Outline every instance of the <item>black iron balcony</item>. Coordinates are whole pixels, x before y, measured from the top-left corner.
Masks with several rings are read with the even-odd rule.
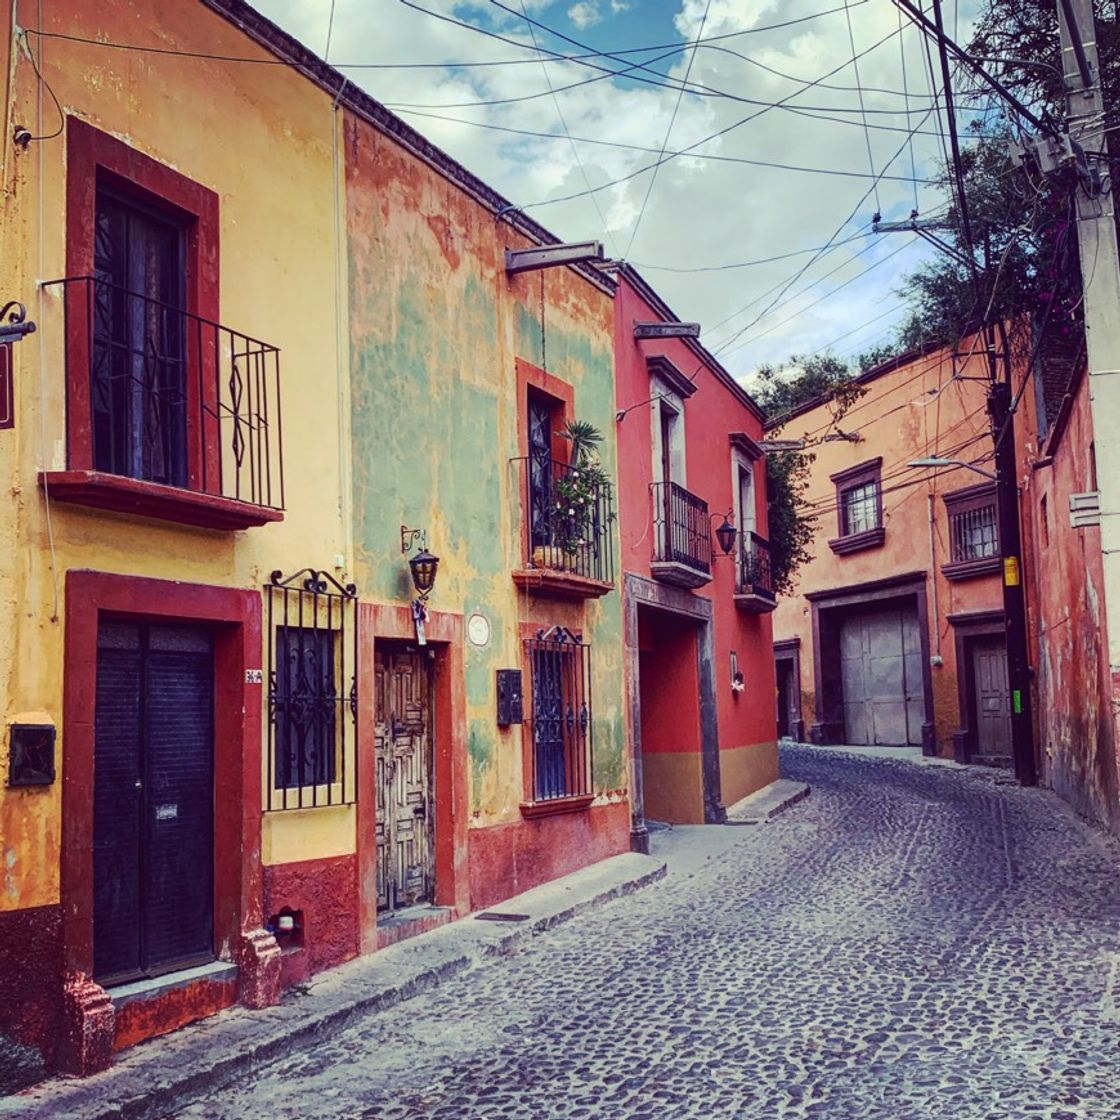
[[[707,503],[674,482],[652,483],[654,549],[651,570],[653,578],[687,588],[697,588],[711,580],[711,530]]]
[[[278,349],[228,327],[96,277],[86,276],[53,281],[43,286],[61,289],[64,301],[66,350],[68,469],[45,474],[53,498],[214,528],[244,528],[282,519],[284,500]]]
[[[514,579],[519,585],[542,594],[570,598],[596,598],[611,591],[614,583],[613,528],[614,520],[612,488],[597,468],[581,468],[559,460],[534,456],[513,460],[519,467],[522,508],[523,566],[514,572]]]
[[[776,606],[776,597],[773,587],[769,541],[749,530],[741,544],[736,582],[735,601],[738,607],[756,613],[762,613],[774,610]]]

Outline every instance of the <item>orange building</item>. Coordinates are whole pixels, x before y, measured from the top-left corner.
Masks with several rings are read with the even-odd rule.
[[[817,520],[812,559],[800,571],[796,594],[779,602],[774,625],[780,733],[820,743],[920,746],[928,754],[1007,765],[1010,760],[1010,723],[995,492],[990,459],[992,444],[986,407],[987,364],[981,341],[968,338],[956,348],[910,353],[876,367],[856,379],[864,394],[838,419],[832,401],[812,402],[780,421],[773,434],[806,441],[814,456],[808,500]],[[927,456],[974,464],[933,470],[907,465]]]

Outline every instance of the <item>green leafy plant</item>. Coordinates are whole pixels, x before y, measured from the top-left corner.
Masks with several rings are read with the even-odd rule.
[[[568,469],[553,479],[554,543],[568,553],[573,554],[583,547],[594,545],[603,526],[608,509],[601,501],[610,480],[600,461],[599,448],[603,440],[602,432],[588,421],[569,420],[558,433],[571,444]]]

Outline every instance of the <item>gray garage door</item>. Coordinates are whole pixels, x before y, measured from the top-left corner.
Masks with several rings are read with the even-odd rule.
[[[922,745],[922,725],[925,720],[921,645],[916,606],[907,606],[878,609],[861,613],[844,621],[839,634],[846,743],[868,745]]]

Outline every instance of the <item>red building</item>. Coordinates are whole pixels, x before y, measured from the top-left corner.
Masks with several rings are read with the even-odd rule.
[[[645,818],[669,822],[714,823],[724,820],[726,807],[778,778],[775,685],[770,614],[775,605],[769,566],[761,411],[715,358],[693,338],[662,336],[678,319],[632,266],[623,266],[615,302],[619,522],[623,573],[628,711],[633,761],[633,845],[640,850],[646,845]]]

